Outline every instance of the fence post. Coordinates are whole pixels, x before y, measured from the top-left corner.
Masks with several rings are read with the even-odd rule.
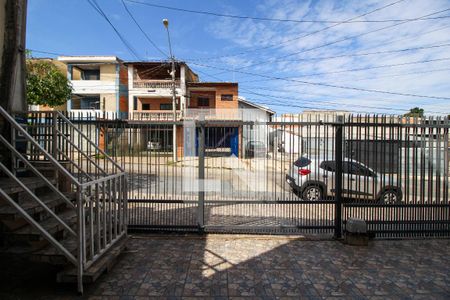
[[[198,206],[198,210],[197,214],[199,231],[202,232],[204,228],[204,205],[205,193],[204,189],[205,171],[205,122],[200,120],[199,125],[199,131],[198,154],[198,161],[199,159],[198,168]]]
[[[343,134],[344,120],[343,116],[337,116],[335,127],[335,153],[334,153],[336,165],[335,182],[335,228],[334,237],[337,239],[341,238],[342,234],[342,165],[343,149],[342,145],[343,139]]]

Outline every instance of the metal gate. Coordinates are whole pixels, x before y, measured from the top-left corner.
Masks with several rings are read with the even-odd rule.
[[[429,236],[450,236],[450,205],[448,197],[449,147],[448,129],[450,124],[447,119],[391,117],[383,116],[353,116],[339,117],[330,115],[300,117],[267,122],[232,120],[193,120],[185,122],[116,120],[96,118],[72,119],[102,144],[107,152],[125,167],[129,180],[129,229],[134,230],[288,234],[316,234],[339,237],[345,229],[346,221],[354,217],[367,220],[369,232],[378,237]],[[173,124],[177,125],[177,145],[172,144]],[[319,198],[308,198],[313,187],[317,187]],[[177,160],[173,161],[173,151],[177,152]]]

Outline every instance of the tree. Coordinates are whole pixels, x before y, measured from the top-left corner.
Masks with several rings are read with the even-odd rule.
[[[68,81],[66,77],[55,65],[48,61],[40,60],[27,59],[26,67],[27,71],[26,85],[27,99],[28,104],[45,105],[52,107],[58,106],[66,103],[72,93],[72,87],[70,81]]]
[[[410,110],[408,113],[404,114],[404,116],[409,117],[423,117],[424,115],[424,109],[417,107],[415,107],[411,109]]]

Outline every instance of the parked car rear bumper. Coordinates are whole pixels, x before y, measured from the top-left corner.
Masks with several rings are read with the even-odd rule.
[[[298,186],[293,177],[287,174],[286,175],[286,180],[290,186],[294,191],[299,191],[301,190],[300,186]]]

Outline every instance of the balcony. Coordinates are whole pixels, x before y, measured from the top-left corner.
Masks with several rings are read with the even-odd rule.
[[[72,85],[73,89],[73,93],[78,94],[87,94],[108,93],[115,93],[116,91],[116,85],[115,81],[97,80],[71,80]]]
[[[148,89],[157,88],[163,88],[167,89],[172,87],[172,81],[170,80],[134,80],[133,83],[133,88],[144,88]],[[180,88],[180,80],[175,80],[175,84],[176,88]]]
[[[134,120],[151,121],[174,121],[173,114],[173,112],[168,110],[155,110],[151,111],[137,111],[130,113],[130,119]],[[176,121],[180,120],[182,115],[181,111],[177,109],[176,114]]]

